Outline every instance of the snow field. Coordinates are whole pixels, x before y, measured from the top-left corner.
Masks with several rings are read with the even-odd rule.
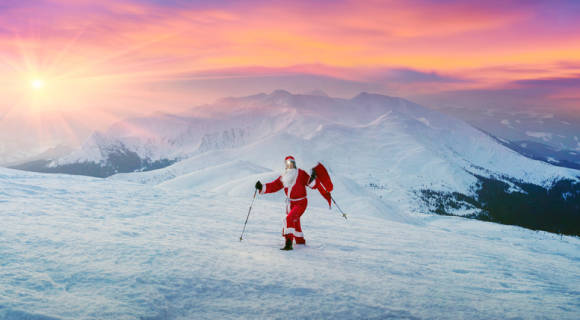
[[[280,235],[284,204],[278,195],[262,196],[256,200],[246,231],[245,240],[240,243],[239,238],[251,199],[253,184],[240,181],[238,195],[228,196],[218,192],[177,191],[171,188],[81,177],[38,175],[3,169],[0,176],[0,319],[288,319],[354,318],[439,319],[459,318],[480,319],[575,319],[580,311],[580,240],[521,228],[450,217],[416,216],[408,223],[397,221],[397,213],[373,211],[338,201],[349,214],[348,222],[321,205],[315,192],[308,193],[313,202],[301,220],[308,245],[287,253],[278,250],[284,240]]]

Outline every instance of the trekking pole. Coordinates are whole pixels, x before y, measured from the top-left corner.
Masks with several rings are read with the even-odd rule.
[[[245,232],[246,225],[248,221],[249,217],[253,204],[255,200],[258,189],[256,189],[250,206],[248,212],[244,225],[243,230],[240,237],[240,241],[242,241],[244,232]]]
[[[342,215],[345,219],[346,220],[347,220],[347,216],[341,209],[332,196],[331,195],[331,199],[332,201],[340,212],[342,213]]]

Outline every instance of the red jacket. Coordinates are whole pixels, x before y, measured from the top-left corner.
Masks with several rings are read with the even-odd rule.
[[[297,169],[296,179],[289,179],[292,178],[292,173],[287,171],[275,180],[269,183],[265,184],[259,194],[272,193],[277,192],[283,188],[287,197],[291,200],[298,200],[306,198],[307,194],[306,190],[306,186],[313,188],[316,182],[315,178],[309,185],[310,175],[301,169]]]

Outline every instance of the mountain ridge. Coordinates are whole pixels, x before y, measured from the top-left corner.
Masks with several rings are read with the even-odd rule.
[[[503,204],[496,204],[492,210],[481,201],[493,189],[498,198],[518,202],[525,208],[523,200],[511,197],[515,193],[530,197],[533,192],[527,190],[559,188],[562,194],[572,194],[568,198],[554,202],[562,216],[567,217],[577,207],[580,171],[559,167],[527,158],[500,143],[492,136],[460,120],[401,98],[362,93],[350,99],[331,98],[322,96],[294,95],[286,91],[275,92],[238,98],[226,98],[204,108],[211,110],[208,117],[155,115],[114,125],[110,135],[96,135],[92,145],[88,143],[74,155],[57,164],[81,170],[86,163],[74,163],[73,159],[89,159],[99,151],[101,159],[107,157],[105,175],[114,180],[125,180],[169,188],[183,188],[192,192],[218,192],[220,184],[232,186],[231,196],[241,196],[259,177],[243,163],[272,170],[266,176],[271,178],[282,168],[281,159],[290,154],[295,155],[299,165],[307,170],[320,161],[329,167],[336,180],[336,195],[358,202],[367,210],[381,215],[385,206],[401,209],[404,217],[419,213],[438,213],[486,219],[496,212],[503,212]],[[220,166],[234,170],[225,163],[236,163],[247,176],[234,174],[236,181],[234,185],[214,169]],[[200,175],[209,179],[204,170],[213,172],[218,186],[205,190],[195,177]],[[558,220],[555,226],[543,226],[551,231],[561,229],[562,221]],[[87,168],[100,173],[98,166]],[[400,220],[402,216],[397,213],[392,219]]]

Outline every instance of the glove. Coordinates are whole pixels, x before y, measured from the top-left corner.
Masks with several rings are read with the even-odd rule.
[[[317,176],[315,171],[314,168],[312,168],[309,181],[309,184],[316,179]]]
[[[255,185],[255,188],[259,190],[261,193],[263,185],[262,184],[260,181],[257,181]]]

